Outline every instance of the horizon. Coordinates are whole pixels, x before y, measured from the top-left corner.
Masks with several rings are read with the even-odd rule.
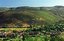
[[[52,1],[53,0],[3,0],[5,1],[1,0],[0,1],[0,7],[19,7],[23,6],[36,7],[50,7],[58,5],[59,6],[64,6],[64,0],[58,0],[60,1],[56,0]]]
[[[35,6],[22,6],[10,7],[5,7],[7,6],[4,7],[0,6],[0,8],[12,8],[23,7],[38,7],[36,8],[41,7],[53,7],[57,6],[64,7],[64,6],[60,5],[56,5],[54,6],[37,6],[39,7]]]

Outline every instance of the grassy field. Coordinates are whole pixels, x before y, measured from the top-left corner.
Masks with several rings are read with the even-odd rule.
[[[50,22],[48,21],[53,22],[54,22],[58,20],[58,16],[57,18],[54,14],[51,13],[53,12],[47,11],[38,11],[37,14],[38,15],[43,18],[46,19],[44,20]]]
[[[4,31],[13,30],[19,30],[24,31],[30,29],[28,28],[0,28],[0,30],[6,30]]]

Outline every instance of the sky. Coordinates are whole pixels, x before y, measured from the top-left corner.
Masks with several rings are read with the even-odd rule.
[[[45,6],[51,6],[60,5],[64,6],[64,0],[0,0],[0,7],[13,7],[26,6],[36,7]]]

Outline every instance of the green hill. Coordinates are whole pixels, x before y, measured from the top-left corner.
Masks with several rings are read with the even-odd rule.
[[[61,19],[61,17],[57,15],[53,14],[53,12],[51,10],[52,10],[52,8],[51,9],[48,7],[48,8],[46,7],[46,8],[43,7],[17,7],[17,8],[9,8],[9,10],[4,11],[0,12],[0,24],[1,26],[6,26],[7,27],[8,25],[13,27],[15,27],[15,26],[22,26],[25,23],[31,25],[31,24],[39,24],[39,25],[42,25],[47,23],[50,24],[50,23],[52,24],[60,20]],[[46,9],[47,8],[47,9]]]

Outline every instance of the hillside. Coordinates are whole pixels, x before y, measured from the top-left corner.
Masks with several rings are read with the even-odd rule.
[[[18,7],[16,8],[8,8],[8,10],[2,11],[0,13],[0,27],[23,27],[24,25],[22,24],[33,25],[31,24],[35,25],[36,24],[41,25],[46,24],[49,23],[47,24],[52,24],[60,20],[62,17],[55,14],[53,14],[57,12],[54,12],[53,7],[49,8],[51,7],[46,8],[48,7]],[[29,27],[31,26],[26,26]]]

